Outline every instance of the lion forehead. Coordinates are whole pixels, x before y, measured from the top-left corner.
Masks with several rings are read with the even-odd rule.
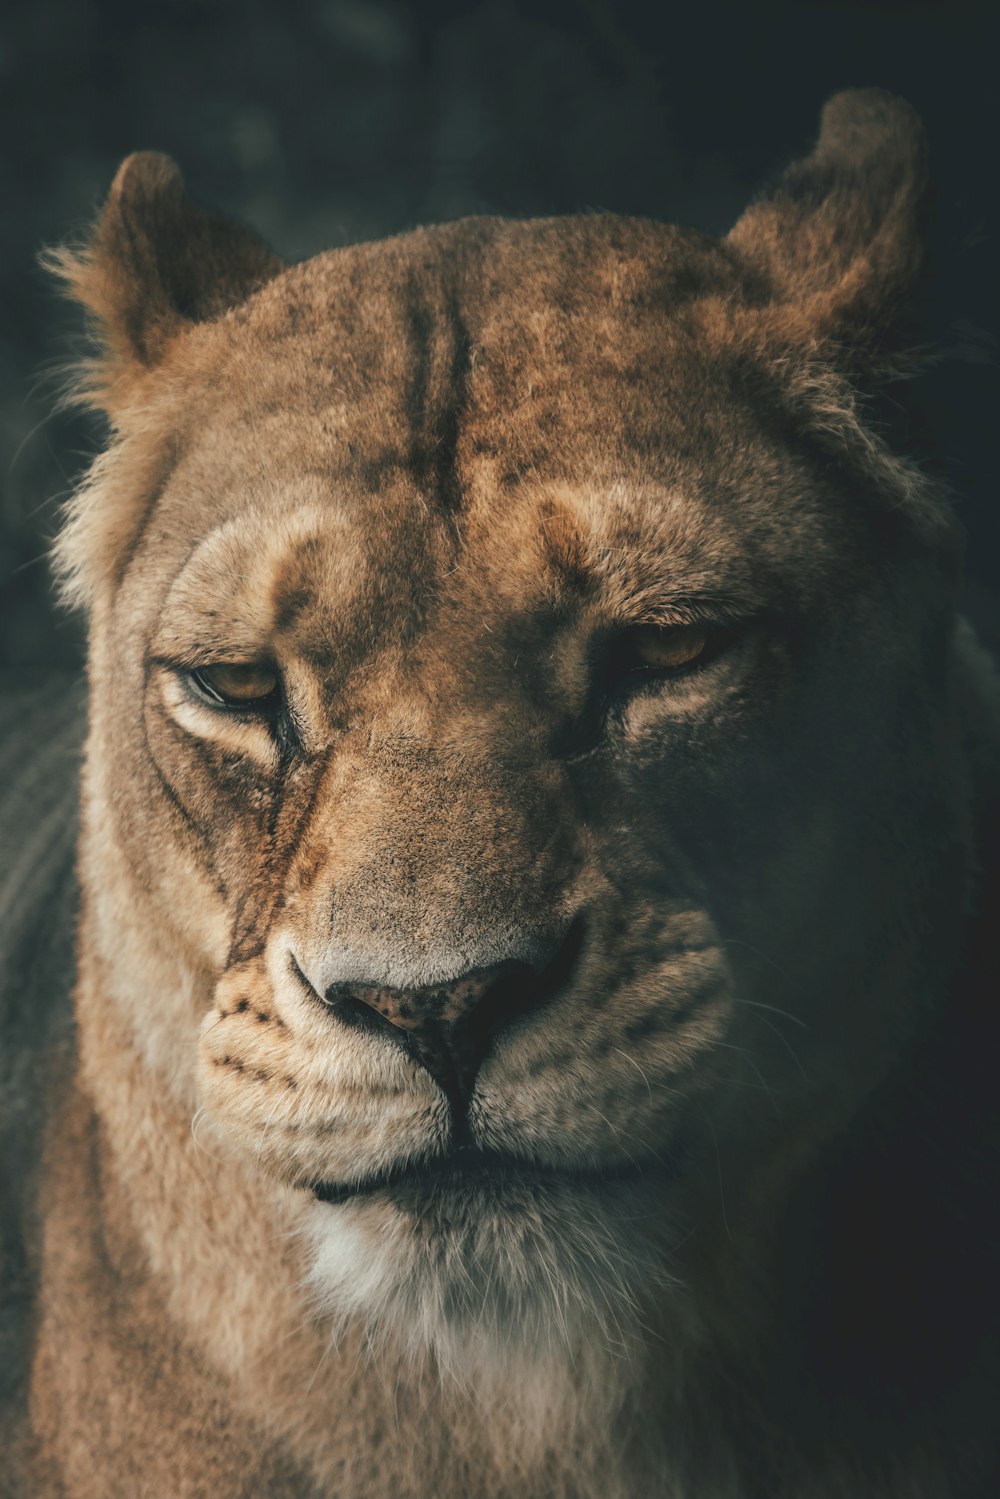
[[[784,526],[780,551],[801,540],[801,555],[815,554],[820,497],[791,454],[771,439],[756,402],[733,383],[733,361],[745,355],[733,322],[719,310],[749,295],[722,250],[698,236],[596,214],[590,219],[513,224],[479,220],[322,255],[281,275],[223,322],[195,329],[178,350],[165,420],[182,457],[145,507],[142,537],[130,554],[161,570],[169,553],[188,571],[174,601],[217,596],[227,577],[253,580],[255,615],[286,623],[321,592],[346,616],[360,603],[404,613],[437,580],[460,571],[490,591],[524,592],[525,577],[552,572],[558,587],[647,555],[659,570],[687,568],[696,587],[706,558],[753,578],[748,551],[727,544],[726,531],[757,529],[761,545],[773,538],[776,491],[795,494],[795,522]],[[231,521],[234,528],[189,558],[190,541]]]
[[[484,490],[524,478],[591,476],[596,458],[611,472],[623,446],[644,454],[685,446],[674,439],[706,423],[704,366],[727,354],[718,313],[721,293],[740,300],[740,279],[722,250],[701,236],[605,215],[517,224],[475,219],[318,256],[278,277],[222,325],[206,328],[188,347],[196,376],[208,375],[213,403],[224,400],[233,438],[214,430],[212,439],[236,466],[254,465],[262,437],[279,479],[283,460],[303,461],[303,432],[330,478],[350,476],[354,490],[376,495],[393,475],[410,473],[424,494],[437,496],[445,508],[468,506],[476,486],[455,482],[453,459],[477,475]]]

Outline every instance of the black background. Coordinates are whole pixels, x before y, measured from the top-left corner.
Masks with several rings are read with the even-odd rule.
[[[46,552],[60,504],[102,438],[97,423],[53,410],[59,366],[79,339],[80,317],[59,301],[35,262],[39,248],[78,234],[98,206],[122,155],[149,146],[175,155],[195,197],[254,223],[285,258],[472,212],[549,213],[591,208],[646,214],[723,233],[760,182],[810,146],[823,98],[845,86],[878,84],[907,96],[923,115],[936,151],[940,222],[950,231],[936,291],[934,338],[944,357],[924,379],[922,405],[928,440],[956,495],[969,535],[969,598],[988,635],[995,632],[1000,532],[992,445],[1000,415],[996,357],[997,30],[987,4],[759,4],[692,6],[583,0],[575,4],[498,0],[463,5],[382,0],[226,0],[152,5],[60,0],[10,5],[0,24],[0,277],[0,662],[26,672],[79,662],[80,622],[52,610]]]

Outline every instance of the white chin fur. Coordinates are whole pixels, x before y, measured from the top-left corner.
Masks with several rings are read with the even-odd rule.
[[[515,1381],[569,1369],[578,1396],[579,1382],[614,1360],[617,1377],[602,1382],[611,1389],[629,1385],[625,1370],[640,1361],[650,1303],[662,1303],[667,1286],[675,1283],[666,1268],[668,1233],[632,1192],[598,1193],[567,1186],[527,1184],[497,1192],[480,1186],[465,1194],[443,1193],[418,1211],[396,1206],[384,1195],[333,1205],[316,1203],[305,1230],[312,1255],[307,1285],[316,1311],[330,1322],[335,1341],[354,1323],[363,1323],[369,1348],[390,1347],[415,1362],[431,1357],[444,1377],[495,1399],[498,1383],[511,1387]]]

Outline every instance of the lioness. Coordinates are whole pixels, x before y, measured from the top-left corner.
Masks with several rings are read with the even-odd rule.
[[[7,1299],[21,1372],[9,1381],[6,1490],[35,1499],[307,1499],[904,1499],[972,1499],[991,1491],[993,1411],[986,1104],[997,1057],[991,986],[998,696],[983,655],[955,613],[959,544],[947,501],[866,415],[917,341],[925,146],[909,106],[870,90],[831,100],[815,151],[751,206],[726,239],[604,214],[536,221],[464,220],[284,266],[251,232],[193,206],[171,161],[151,153],[125,160],[88,245],[55,261],[101,334],[84,393],[110,417],[113,438],[76,497],[56,550],[67,596],[90,612],[90,689],[81,814],[74,1046],[63,1023],[75,709],[63,689],[18,707],[7,826],[33,825],[27,853],[5,871],[9,1025],[25,1044],[8,1085],[16,1134]],[[37,1152],[27,1122],[37,1096],[48,1118]]]

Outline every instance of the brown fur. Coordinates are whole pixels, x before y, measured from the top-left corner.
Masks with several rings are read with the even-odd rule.
[[[967,1499],[987,1491],[990,1457],[976,1319],[987,1315],[977,1202],[975,1063],[987,1050],[975,932],[991,866],[979,824],[995,776],[996,704],[988,670],[954,617],[956,541],[946,503],[864,423],[861,401],[904,357],[919,278],[924,146],[911,110],[870,91],[830,101],[817,151],[748,211],[727,240],[608,215],[539,221],[469,220],[327,254],[287,270],[248,232],[193,209],[163,157],[124,162],[88,249],[57,262],[105,340],[86,389],[110,413],[114,437],[75,502],[58,550],[68,592],[91,611],[90,710],[79,865],[78,1069],[53,1114],[40,1189],[40,1289],[20,1435],[22,1490],[34,1499],[212,1495],[738,1499]],[[405,1043],[411,1030],[457,1035],[499,964],[543,965],[575,943],[553,990],[499,1017],[468,1103],[468,1138],[511,1164],[486,1173],[431,1174],[454,1126],[438,1051]],[[600,684],[624,630],[707,618],[736,632],[704,667],[606,703]],[[189,669],[264,656],[280,665],[290,712],[273,728],[199,703]],[[316,1203],[313,1186],[356,1184],[409,1163],[420,1167],[395,1186]],[[326,989],[355,995],[354,1020],[319,1001]]]

